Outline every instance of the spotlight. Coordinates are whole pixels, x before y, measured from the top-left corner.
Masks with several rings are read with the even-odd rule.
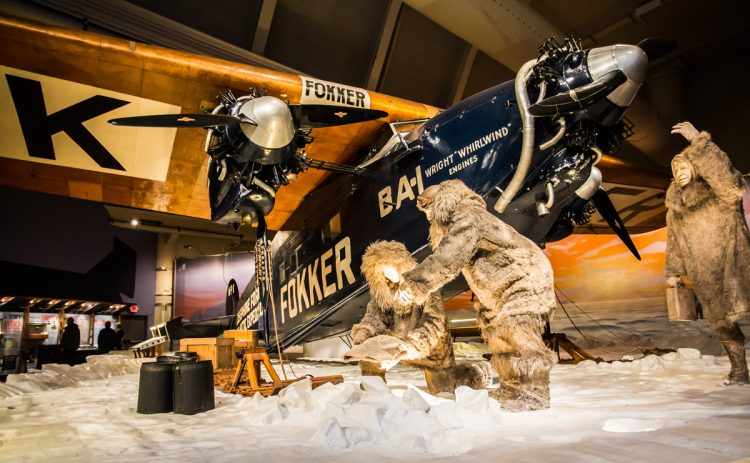
[[[139,219],[135,218],[132,218],[130,221],[130,225],[133,227],[137,227],[141,224],[140,223]]]

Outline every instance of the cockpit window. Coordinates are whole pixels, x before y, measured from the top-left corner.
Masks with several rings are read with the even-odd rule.
[[[390,136],[377,148],[360,164],[356,167],[364,168],[374,163],[383,158],[402,151],[404,149],[413,147],[418,141],[422,132],[424,124],[427,120],[406,121],[389,124],[390,132]]]

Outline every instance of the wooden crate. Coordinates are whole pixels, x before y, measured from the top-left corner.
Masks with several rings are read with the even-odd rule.
[[[180,351],[193,352],[197,353],[200,360],[211,360],[215,371],[227,369],[231,369],[233,365],[233,346],[234,340],[230,338],[225,338],[220,337],[216,338],[188,338],[180,339]]]
[[[245,342],[248,347],[253,348],[257,346],[257,330],[225,330],[222,335],[223,338],[230,338],[236,341],[241,341]]]

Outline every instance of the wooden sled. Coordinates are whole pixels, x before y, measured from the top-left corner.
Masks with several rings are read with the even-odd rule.
[[[215,385],[226,392],[240,394],[244,396],[252,396],[259,393],[265,396],[275,395],[282,389],[295,382],[305,379],[306,377],[289,380],[282,380],[275,371],[267,352],[264,348],[252,348],[244,351],[240,360],[234,372],[217,372],[214,377]],[[339,384],[343,382],[343,378],[340,374],[335,376],[310,377],[313,389],[325,383]],[[264,382],[261,377],[261,365],[265,368],[272,382]],[[243,379],[247,378],[246,383]]]
[[[571,362],[575,364],[579,363],[585,360],[592,360],[598,362],[603,361],[603,358],[595,357],[574,343],[563,333],[545,333],[543,337],[547,346],[557,354],[559,363],[568,363],[560,359],[560,349],[564,350],[571,358]]]

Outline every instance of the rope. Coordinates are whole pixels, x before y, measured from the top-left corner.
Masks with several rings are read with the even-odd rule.
[[[558,293],[555,293],[558,303],[571,323],[572,325],[579,334],[585,339],[589,339],[578,327],[575,323],[572,318],[567,311],[561,300],[557,294]]]
[[[590,320],[603,329],[616,339],[622,342],[626,342],[627,340],[600,323],[585,311],[557,286],[555,286],[556,291],[563,295],[567,301],[573,305],[573,306]],[[573,325],[580,334],[586,338],[586,337],[573,322],[566,310],[559,297],[557,297],[558,301]],[[636,351],[643,353],[644,349],[642,345],[639,345],[625,352],[625,354]],[[614,351],[605,347],[600,347],[600,349],[611,353],[617,351]],[[638,335],[631,330],[625,330],[636,336]],[[592,337],[593,340],[601,342],[598,338]]]
[[[273,295],[270,263],[267,238],[266,236],[265,223],[262,223],[263,230],[262,234],[256,242],[256,265],[258,277],[262,272],[262,279],[265,280],[266,294],[271,303],[273,327],[274,327],[274,335],[282,373],[285,381],[288,380],[282,350],[280,344],[278,333],[278,326],[275,303]],[[258,259],[258,250],[261,250],[262,265]],[[258,225],[260,230],[261,224]],[[294,374],[293,369],[291,374]]]
[[[575,307],[579,311],[589,319],[609,333],[614,337],[621,341],[625,341],[625,338],[620,337],[617,333],[615,333],[592,317],[579,306],[568,296],[561,290],[556,285],[556,290],[565,297],[565,299]]]

